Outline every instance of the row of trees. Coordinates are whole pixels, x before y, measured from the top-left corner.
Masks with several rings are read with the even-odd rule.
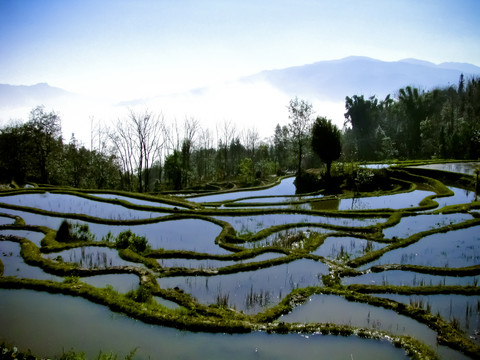
[[[295,133],[286,126],[278,126],[272,139],[261,139],[255,128],[239,132],[233,123],[226,121],[217,125],[215,131],[203,127],[195,118],[187,118],[182,122],[168,123],[163,116],[147,111],[139,113],[130,111],[126,117],[119,119],[108,128],[97,123],[92,129],[92,139],[89,150],[73,136],[67,144],[61,136],[61,119],[56,113],[39,106],[31,111],[29,119],[26,123],[15,123],[0,129],[0,181],[7,182],[13,180],[21,184],[28,181],[46,184],[56,184],[87,188],[114,188],[140,192],[169,189],[180,189],[214,181],[223,181],[235,178],[252,185],[256,179],[295,167],[293,143],[304,143],[303,134]]]
[[[284,171],[294,171],[301,176],[303,168],[317,167],[324,163],[329,176],[331,163],[340,157],[343,161],[421,158],[480,158],[480,83],[478,79],[469,79],[466,83],[462,75],[458,86],[424,92],[412,87],[401,88],[395,97],[388,96],[380,101],[375,97],[365,98],[362,94],[346,98],[345,126],[341,131],[327,119],[318,116],[314,122],[312,105],[307,101],[295,98],[288,103],[289,123],[283,126],[277,125],[271,138],[262,139],[255,129],[240,131],[229,121],[218,124],[214,131],[202,127],[198,120],[188,117],[182,122],[168,122],[162,115],[146,111],[139,113],[132,111],[108,128],[99,124],[92,128],[92,139],[89,150],[73,136],[67,144],[61,137],[61,118],[54,112],[47,112],[42,106],[32,109],[28,122],[9,125],[0,130],[0,181],[7,182],[14,180],[20,184],[29,181],[89,188],[111,188],[143,192],[192,187],[214,181],[237,179],[246,185],[255,183],[259,178]]]
[[[346,98],[346,105],[344,137],[344,154],[346,158],[362,160],[368,160],[428,158],[436,157],[441,158],[475,159],[480,157],[480,79],[471,78],[466,83],[462,74],[459,81],[458,87],[437,88],[426,92],[410,86],[400,89],[394,98],[389,95],[383,100],[379,100],[374,96],[368,98],[356,95]]]

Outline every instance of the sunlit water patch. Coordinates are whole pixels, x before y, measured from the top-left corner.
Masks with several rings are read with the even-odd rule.
[[[94,269],[102,269],[114,266],[126,266],[131,265],[138,266],[138,264],[121,259],[117,250],[106,247],[90,246],[86,246],[82,247],[74,248],[59,252],[46,254],[42,256],[49,259],[63,262],[74,263],[83,268]]]
[[[367,254],[368,252],[377,250],[387,245],[368,240],[351,237],[332,237],[327,238],[319,248],[313,252],[313,254],[333,259],[344,260],[349,260]]]
[[[217,304],[230,307],[249,313],[255,313],[267,306],[276,304],[293,289],[317,285],[322,285],[321,276],[328,273],[328,267],[323,263],[311,260],[303,259],[289,263],[256,270],[225,275],[207,276],[187,276],[164,278],[157,279],[161,288],[173,288],[177,287],[187,292],[196,298],[199,302],[207,304]]]
[[[80,280],[83,282],[98,288],[104,288],[110,286],[116,291],[120,293],[126,293],[137,288],[139,284],[139,279],[137,275],[133,274],[106,274],[104,275],[99,275],[86,277],[82,277]]]
[[[164,259],[158,259],[159,264],[163,267],[179,267],[199,269],[211,269],[224,267],[233,265],[238,264],[256,262],[275,259],[285,256],[284,254],[269,252],[270,253],[265,253],[252,258],[234,261],[234,260],[201,259],[168,258]]]
[[[385,238],[391,238],[395,237],[400,238],[406,238],[416,233],[446,226],[463,222],[472,219],[472,215],[461,213],[454,214],[443,214],[421,215],[403,217],[397,225],[384,229],[383,231]]]
[[[144,219],[153,218],[165,215],[165,213],[136,210],[131,209],[118,205],[96,201],[72,195],[64,194],[54,194],[48,193],[39,193],[4,196],[0,197],[0,203],[4,203],[21,206],[37,208],[38,209],[66,214],[83,214],[96,217],[113,220]]]
[[[13,236],[27,239],[34,243],[36,246],[40,247],[41,245],[41,241],[45,236],[45,234],[41,232],[26,230],[21,230],[10,229],[6,230],[0,230],[0,235],[7,236]]]
[[[426,295],[409,295],[387,294],[377,294],[373,296],[391,299],[395,301],[415,306],[423,309],[434,315],[438,314],[444,319],[453,323],[465,332],[472,339],[479,343],[480,341],[480,296],[469,296],[452,294]]]
[[[63,278],[46,273],[40,268],[26,264],[20,254],[21,247],[19,243],[8,241],[0,241],[0,258],[4,266],[4,272],[3,276],[12,276],[20,278],[43,280],[63,281]]]
[[[377,260],[367,265],[371,266],[373,265],[394,264],[406,264],[449,268],[464,267],[476,265],[480,264],[480,226],[477,226],[444,233],[439,233],[424,237],[417,242],[404,248],[396,249],[388,252]]]
[[[455,285],[468,286],[477,286],[479,282],[480,278],[479,276],[467,276],[461,277],[453,276],[435,275],[419,273],[409,271],[393,270],[376,273],[368,273],[354,277],[346,277],[342,278],[342,284],[345,285],[355,284],[370,285],[382,285],[405,286],[450,286]]]
[[[84,299],[25,290],[0,290],[0,335],[2,339],[18,346],[22,349],[30,349],[39,356],[52,358],[61,355],[63,349],[74,348],[85,352],[87,358],[96,358],[100,351],[113,351],[122,359],[136,347],[135,358],[198,359],[200,355],[206,359],[263,359],[293,359],[300,355],[306,359],[322,357],[330,359],[341,359],[370,360],[373,353],[377,358],[390,359],[407,359],[405,352],[386,341],[363,339],[357,337],[325,336],[320,335],[304,336],[297,334],[280,335],[257,332],[246,334],[231,335],[227,334],[194,333],[158,326],[152,326],[110,311],[106,307],[88,302]],[[48,331],[44,330],[48,323]]]
[[[434,195],[435,193],[429,191],[419,190],[414,191],[390,195],[345,199],[341,199],[337,210],[365,210],[389,208],[392,209],[399,209],[417,207],[424,198],[430,195]]]
[[[418,322],[408,317],[400,315],[391,310],[373,306],[364,303],[350,302],[339,296],[331,295],[313,295],[306,303],[298,306],[290,313],[279,318],[279,321],[288,322],[315,322],[341,324],[383,330],[396,334],[413,336],[435,349],[441,358],[447,359],[458,358],[464,358],[464,356],[444,346],[437,346],[436,333],[425,325]]]

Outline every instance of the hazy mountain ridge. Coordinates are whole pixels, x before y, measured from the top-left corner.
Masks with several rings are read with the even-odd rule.
[[[343,100],[345,96],[360,95],[375,95],[381,99],[388,94],[393,94],[399,89],[408,85],[415,86],[427,90],[438,86],[442,87],[452,85],[457,85],[461,73],[468,77],[474,75],[480,75],[480,67],[469,64],[449,62],[437,65],[425,61],[414,59],[406,59],[394,62],[387,62],[369,58],[353,56],[338,60],[316,62],[316,63],[276,70],[268,70],[242,79],[242,81],[266,81],[287,94],[302,96],[317,96],[327,100],[334,101]]]
[[[46,83],[39,83],[31,86],[25,85],[18,85],[0,84],[0,107],[15,107],[32,106],[32,104],[41,105],[39,104],[49,103],[56,100],[63,100],[68,97],[70,98],[76,95],[60,88],[50,86]]]
[[[438,65],[417,59],[405,59],[394,62],[387,62],[366,57],[351,56],[343,59],[327,61],[275,70],[267,70],[250,76],[220,84],[193,89],[180,93],[143,98],[118,100],[96,98],[86,95],[76,94],[42,83],[30,86],[19,86],[0,84],[0,127],[11,119],[21,119],[26,120],[31,109],[38,105],[45,105],[48,111],[53,110],[61,115],[64,138],[69,139],[73,133],[86,143],[90,142],[90,127],[92,117],[107,124],[125,116],[130,109],[141,111],[148,110],[165,115],[168,120],[181,119],[186,116],[198,118],[207,128],[215,128],[216,124],[226,120],[231,121],[241,128],[256,128],[262,136],[269,137],[277,123],[285,124],[288,120],[287,104],[290,99],[296,96],[311,101],[318,115],[330,117],[340,128],[344,123],[345,96],[361,95],[368,96],[375,95],[381,100],[388,94],[394,96],[399,89],[409,85],[428,90],[434,87],[457,86],[460,74],[463,73],[467,79],[472,75],[480,76],[480,67],[469,64],[457,63],[443,63]]]

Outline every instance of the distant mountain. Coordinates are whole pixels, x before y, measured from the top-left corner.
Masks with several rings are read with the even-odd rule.
[[[333,101],[339,101],[344,100],[345,96],[360,95],[370,96],[375,95],[381,99],[388,94],[393,94],[401,88],[410,85],[427,90],[439,86],[457,85],[461,72],[466,76],[480,75],[480,68],[471,64],[453,63],[445,63],[438,65],[429,62],[413,59],[406,59],[394,62],[387,62],[365,57],[353,56],[338,60],[317,62],[312,64],[262,72],[242,79],[245,82],[265,81],[274,87],[292,96],[317,97],[322,100]]]
[[[74,94],[59,88],[53,87],[45,83],[40,83],[38,84],[29,86],[23,85],[16,85],[0,84],[0,107],[5,108],[31,107],[42,104],[54,102],[75,96]]]

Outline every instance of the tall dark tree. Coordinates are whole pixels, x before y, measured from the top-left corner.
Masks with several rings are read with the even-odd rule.
[[[330,175],[332,162],[338,159],[341,153],[341,132],[332,122],[324,117],[317,117],[312,128],[312,149],[326,165],[327,169],[327,176],[329,179]]]
[[[34,152],[34,163],[39,173],[38,180],[44,183],[49,183],[49,164],[56,159],[54,154],[60,152],[62,144],[61,129],[61,121],[59,116],[54,112],[46,112],[43,106],[38,106],[31,111],[29,121],[27,124],[27,130],[31,140],[31,144]]]
[[[370,160],[374,155],[375,142],[374,137],[378,121],[378,113],[379,109],[378,104],[378,100],[373,96],[366,100],[363,96],[355,95],[351,98],[347,96],[346,99],[345,107],[347,111],[344,115],[346,119],[345,125],[350,124],[357,143],[358,157],[362,160]]]
[[[424,120],[427,114],[423,96],[420,94],[418,89],[408,86],[399,90],[399,101],[401,105],[403,105],[406,117],[406,133],[405,139],[407,143],[407,148],[409,152],[409,157],[412,158],[416,156],[419,152],[421,141],[421,137],[420,124],[422,120]]]

